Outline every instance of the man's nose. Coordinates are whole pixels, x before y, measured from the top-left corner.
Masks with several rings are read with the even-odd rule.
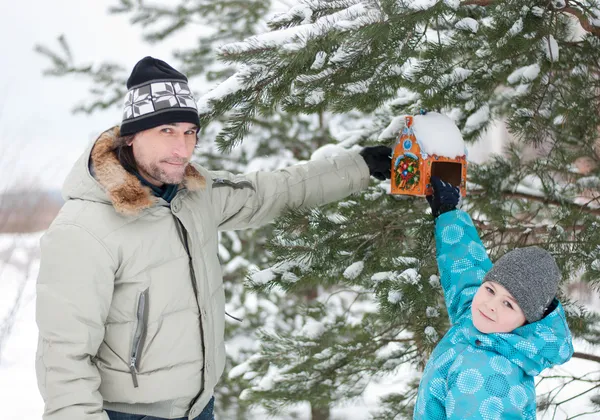
[[[178,157],[186,157],[187,152],[185,135],[182,133],[178,133],[173,140],[173,145],[172,150],[174,155]]]

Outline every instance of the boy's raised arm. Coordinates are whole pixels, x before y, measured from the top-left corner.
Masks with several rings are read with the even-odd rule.
[[[492,266],[491,262],[470,217],[465,211],[455,209],[459,199],[459,189],[448,184],[444,183],[438,178],[432,176],[434,195],[427,197],[432,209],[436,222],[435,228],[436,252],[441,284],[444,290],[445,300],[452,325],[469,310],[473,297],[487,272]]]

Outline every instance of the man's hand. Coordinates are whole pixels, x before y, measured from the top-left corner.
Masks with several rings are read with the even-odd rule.
[[[364,159],[370,171],[370,175],[380,180],[390,179],[391,175],[391,164],[392,148],[385,146],[376,146],[372,147],[366,147],[359,153]]]
[[[432,213],[435,218],[444,213],[450,211],[455,210],[460,198],[460,189],[450,184],[443,181],[438,177],[432,176],[430,180],[433,188],[433,195],[425,196],[432,210]]]

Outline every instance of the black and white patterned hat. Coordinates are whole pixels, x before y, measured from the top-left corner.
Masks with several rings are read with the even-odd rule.
[[[125,98],[122,122],[120,132],[121,136],[129,135],[167,123],[187,122],[199,125],[199,119],[196,102],[188,85],[188,80],[186,76],[176,70],[164,61],[147,56],[136,64],[127,82],[128,91]]]

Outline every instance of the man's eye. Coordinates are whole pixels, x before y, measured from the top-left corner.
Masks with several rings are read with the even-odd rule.
[[[196,131],[194,130],[189,130],[184,134],[189,135],[194,135],[194,136],[196,135]]]
[[[171,131],[171,129],[169,128],[163,128],[161,131],[165,133],[170,133]]]

